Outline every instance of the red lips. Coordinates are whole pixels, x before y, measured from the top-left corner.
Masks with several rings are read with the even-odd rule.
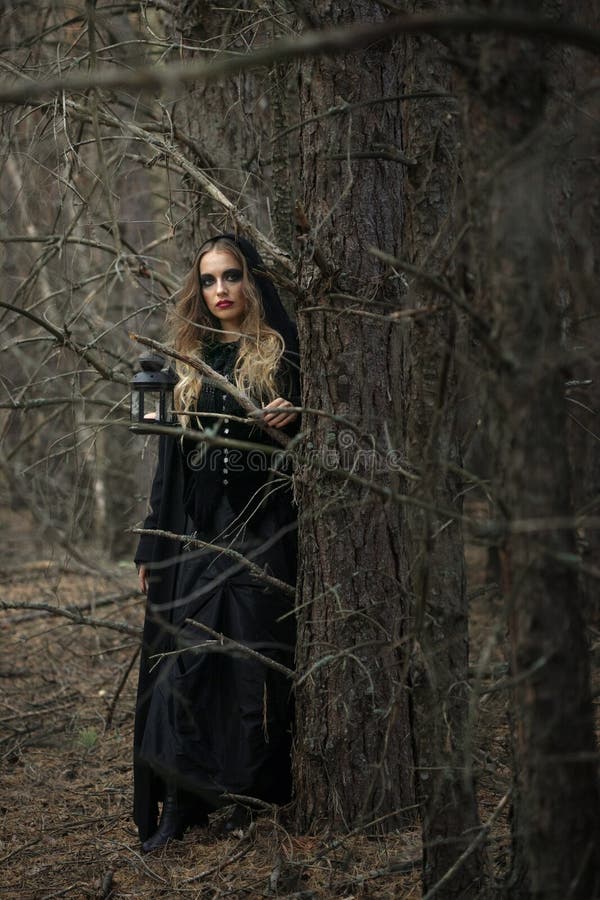
[[[229,307],[233,306],[233,301],[229,300],[221,300],[216,303],[216,307],[222,309],[231,308]]]

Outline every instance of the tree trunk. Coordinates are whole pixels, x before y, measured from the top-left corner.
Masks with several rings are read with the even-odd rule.
[[[544,121],[551,65],[542,48],[516,38],[496,37],[483,41],[479,72],[482,106],[470,110],[471,131],[466,144],[487,146],[485,162],[472,151],[480,175],[479,196],[489,198],[486,215],[489,239],[486,268],[482,277],[482,292],[494,313],[494,334],[501,359],[489,387],[497,421],[492,441],[502,448],[504,485],[498,478],[494,489],[506,511],[508,535],[504,552],[513,696],[513,730],[515,773],[513,817],[513,866],[506,893],[512,898],[593,898],[600,892],[600,811],[589,683],[589,660],[580,608],[573,529],[558,523],[572,514],[566,431],[565,380],[569,378],[561,338],[559,250],[553,236],[550,213],[562,136],[556,120]],[[545,4],[538,2],[533,10],[543,14]],[[550,60],[553,67],[561,64],[556,55]]]
[[[570,282],[568,339],[577,349],[577,361],[572,370],[572,378],[567,390],[573,494],[576,513],[598,516],[600,490],[600,454],[597,449],[600,433],[600,363],[597,352],[600,341],[600,321],[597,310],[597,287],[600,276],[600,209],[595,190],[590,197],[590,184],[598,185],[596,162],[600,154],[600,99],[597,90],[588,90],[600,77],[600,62],[595,55],[571,52],[569,58],[572,78],[577,98],[576,107],[571,110],[575,140],[569,144],[565,162],[571,178],[566,198],[569,227],[560,230],[566,232],[570,253],[568,272]],[[598,587],[597,566],[600,559],[600,528],[586,527],[584,523],[579,534],[583,566],[580,576],[580,585],[586,618],[597,627],[600,623],[600,594]],[[600,0],[589,0],[586,4],[573,4],[573,16],[582,25],[593,28],[600,19]]]
[[[512,590],[508,599],[512,674],[515,680],[515,744],[520,805],[518,848],[525,860],[515,868],[528,870],[531,897],[595,898],[600,887],[600,813],[589,685],[589,659],[581,613],[577,576],[571,565],[576,558],[573,529],[548,529],[541,532],[535,527],[509,539]],[[558,312],[547,260],[552,257],[549,222],[538,218],[547,190],[542,166],[533,172],[529,159],[502,184],[502,217],[495,244],[498,260],[509,274],[511,295],[519,298],[509,312],[515,330],[505,345],[515,360],[515,370],[504,374],[499,383],[500,403],[505,407],[509,449],[506,470],[506,498],[512,520],[550,520],[571,515],[563,372],[550,362],[559,350]]]
[[[403,197],[403,164],[395,157],[402,147],[398,101],[376,102],[400,92],[402,67],[397,45],[370,47],[358,61],[355,56],[305,62],[301,68],[300,118],[316,118],[303,126],[300,138],[300,181],[304,186],[303,206],[306,214],[302,279],[305,294],[297,309],[305,378],[303,404],[326,415],[304,414],[304,460],[296,479],[301,511],[297,667],[302,677],[297,689],[297,730],[295,760],[297,823],[301,830],[315,828],[348,829],[377,820],[382,831],[410,820],[414,800],[413,765],[406,677],[407,612],[398,507],[356,480],[356,476],[384,489],[398,484],[394,466],[399,406],[399,333],[395,324],[362,313],[378,314],[400,304],[399,280],[385,280],[382,266],[368,252],[369,245],[386,246],[396,253],[401,232]],[[330,24],[372,20],[378,14],[369,2],[349,4],[320,0],[310,8]],[[370,100],[333,119],[326,112],[343,101],[357,104]]]
[[[458,423],[462,396],[469,393],[462,384],[459,391],[457,358],[464,357],[467,322],[449,300],[415,275],[408,275],[407,307],[440,310],[415,318],[405,330],[404,412],[407,458],[420,473],[410,495],[428,504],[428,510],[405,506],[405,564],[410,574],[414,651],[411,668],[413,724],[423,836],[423,889],[427,892],[447,875],[440,898],[485,897],[486,865],[468,748],[473,743],[467,739],[468,711],[468,613],[462,528],[462,480],[455,470],[461,463]],[[409,171],[405,202],[403,259],[427,274],[445,277],[453,286],[461,273],[455,262],[457,235],[461,225],[458,170],[459,148],[458,108],[454,97],[408,99],[403,110],[405,155],[417,162]],[[444,47],[426,37],[407,40],[404,90],[407,96],[426,91],[454,92],[450,66],[442,59]],[[475,845],[451,877],[446,874],[474,841]],[[450,509],[458,519],[448,518]]]

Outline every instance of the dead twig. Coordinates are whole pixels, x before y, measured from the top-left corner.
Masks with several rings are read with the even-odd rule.
[[[228,637],[204,624],[189,618],[184,621],[189,624],[202,630],[214,637],[219,644],[226,648],[234,649],[260,662],[266,666],[293,680],[296,678],[296,673],[291,669],[275,661],[253,649],[233,639]]]
[[[362,885],[367,881],[383,877],[394,874],[399,874],[409,872],[421,865],[421,855],[402,860],[399,860],[391,863],[387,866],[374,870],[363,875],[354,877],[343,882],[340,887],[347,889],[357,887]]]
[[[131,528],[131,533],[167,538],[184,544],[214,551],[228,556],[245,568],[249,570],[251,574],[276,590],[284,593],[295,598],[295,588],[280,579],[270,575],[263,569],[237,551],[230,548],[201,540],[188,535],[175,533],[160,529]]]
[[[56,607],[49,604],[39,603],[33,603],[26,601],[10,601],[0,600],[0,610],[6,610],[17,609],[38,610],[46,612],[51,615],[67,618],[74,624],[105,628],[138,637],[141,637],[141,629],[127,624],[108,620],[102,620],[95,617],[85,616],[79,611]]]
[[[252,823],[242,839],[244,846],[222,861],[203,871],[196,875],[186,878],[183,883],[187,884],[202,880],[220,871],[225,867],[243,858],[253,846],[256,832],[256,826]]]
[[[465,861],[483,841],[486,837],[494,823],[506,805],[511,794],[512,790],[508,790],[503,796],[488,820],[482,827],[474,839],[442,877],[424,896],[422,900],[431,900],[454,875],[460,868]]]
[[[100,883],[100,887],[98,895],[98,900],[107,900],[112,892],[114,872],[110,870],[105,873]]]
[[[120,680],[108,709],[105,724],[106,731],[111,728],[115,710],[119,698],[138,657],[141,649],[141,644],[136,647],[135,651]]]

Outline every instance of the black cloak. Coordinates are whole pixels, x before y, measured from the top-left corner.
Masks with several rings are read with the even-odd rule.
[[[144,534],[140,540],[134,561],[148,566],[150,576],[141,655],[134,731],[134,817],[142,842],[157,828],[158,803],[164,796],[166,779],[175,779],[187,798],[188,810],[197,809],[199,821],[206,810],[219,806],[223,792],[245,794],[270,802],[286,802],[291,790],[289,762],[291,716],[290,683],[284,676],[244,656],[188,651],[158,660],[157,655],[210,640],[206,634],[185,624],[185,618],[194,618],[291,668],[295,638],[292,599],[249,575],[248,570],[220,554],[192,551],[171,539]],[[258,548],[254,561],[281,580],[295,583],[295,515],[288,481],[239,451],[235,471],[223,470],[223,448],[213,447],[203,452],[203,465],[189,467],[190,454],[206,445],[195,443],[189,446],[174,437],[160,435],[158,461],[151,492],[149,513],[143,527],[187,535],[193,530],[200,539],[223,544],[233,517],[244,520],[244,535]],[[286,348],[278,376],[282,395],[298,406],[300,402],[297,333],[255,248],[245,239],[227,234],[242,250],[261,295],[267,323],[283,336]],[[199,412],[217,410],[223,415],[244,415],[226,394],[216,396],[209,388],[200,395]],[[227,436],[269,445],[270,441],[258,427],[230,421]]]

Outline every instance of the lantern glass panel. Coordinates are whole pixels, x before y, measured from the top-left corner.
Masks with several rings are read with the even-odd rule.
[[[140,421],[140,405],[141,393],[139,389],[133,388],[131,392],[131,412],[130,417],[132,422],[135,423]]]
[[[161,390],[153,390],[149,391],[144,391],[143,421],[155,421],[159,422],[162,420],[161,413]]]

